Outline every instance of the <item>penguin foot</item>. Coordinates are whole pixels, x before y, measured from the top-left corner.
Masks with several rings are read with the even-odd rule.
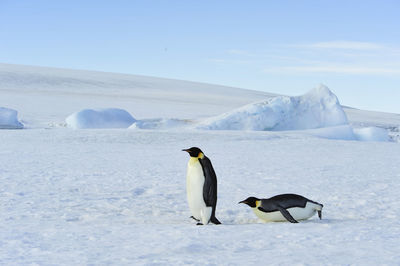
[[[211,217],[210,221],[215,224],[217,225],[222,223],[215,217]]]
[[[318,216],[321,221],[322,218],[322,211],[319,210],[318,212]]]
[[[200,223],[195,224],[198,225],[203,225],[203,224],[199,222]]]
[[[194,216],[190,216],[190,218],[194,219],[194,220],[199,222],[200,220],[195,218]]]

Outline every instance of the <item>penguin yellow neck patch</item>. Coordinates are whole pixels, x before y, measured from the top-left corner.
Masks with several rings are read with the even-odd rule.
[[[257,200],[256,203],[256,208],[258,208],[261,204],[261,200]]]
[[[199,153],[197,157],[190,157],[189,164],[191,165],[195,163],[199,162],[199,159],[203,159],[204,158],[204,154],[203,153]]]

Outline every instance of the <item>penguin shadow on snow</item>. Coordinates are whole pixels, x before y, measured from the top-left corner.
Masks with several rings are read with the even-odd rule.
[[[286,224],[291,227],[292,223],[285,221],[266,221],[259,218],[248,218],[251,217],[251,213],[246,213],[246,215],[237,215],[236,218],[231,215],[226,215],[222,212],[219,217],[230,216],[226,219],[221,219],[222,225],[225,226],[239,226],[258,225],[273,226]],[[343,220],[337,219],[323,218],[325,219],[320,220],[317,218],[306,220],[302,220],[298,221],[298,224],[310,224],[317,225],[317,224],[326,226],[326,225],[343,222]],[[232,213],[234,211],[228,211],[228,213]]]

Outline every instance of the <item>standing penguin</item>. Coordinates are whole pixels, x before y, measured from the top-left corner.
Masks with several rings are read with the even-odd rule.
[[[266,199],[259,199],[254,197],[250,197],[240,202],[246,204],[252,208],[257,217],[267,222],[271,222],[288,221],[292,223],[298,223],[298,220],[305,220],[313,216],[317,211],[320,220],[322,217],[322,212],[323,204],[310,200],[302,196],[294,194],[282,194]]]
[[[210,160],[204,154],[198,147],[191,147],[193,148],[181,150],[188,152],[190,156],[187,169],[187,196],[190,210],[192,214],[192,218],[198,221],[198,225],[208,224],[210,221],[215,224],[221,224],[215,216],[217,197],[217,180],[216,175]]]

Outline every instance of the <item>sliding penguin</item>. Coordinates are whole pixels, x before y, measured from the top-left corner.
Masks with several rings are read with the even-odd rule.
[[[191,147],[193,148],[181,150],[188,152],[190,156],[187,168],[187,196],[190,210],[192,214],[192,218],[199,222],[197,225],[208,224],[210,221],[215,224],[221,224],[215,216],[217,197],[217,180],[216,175],[210,160],[208,159],[200,149],[196,147]]]
[[[313,216],[317,212],[320,219],[322,219],[322,211],[323,205],[308,199],[302,196],[294,194],[282,194],[266,199],[259,199],[254,197],[250,197],[238,203],[244,203],[250,206],[253,210],[257,217],[267,222],[271,222],[288,221],[292,223],[298,223],[298,220],[305,220]]]

